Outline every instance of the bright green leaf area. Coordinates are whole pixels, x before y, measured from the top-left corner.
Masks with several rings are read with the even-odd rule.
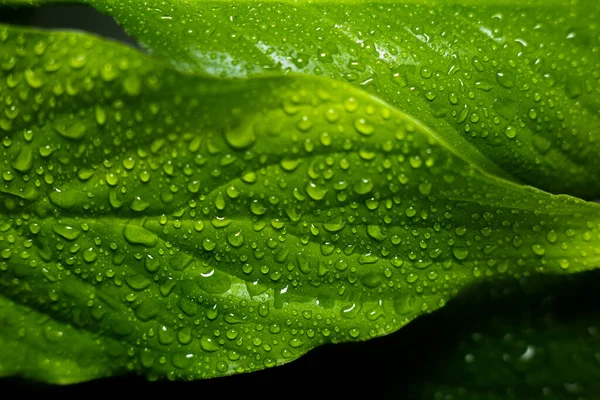
[[[599,81],[600,77],[600,1],[520,0],[495,1],[425,0],[371,2],[353,1],[320,1],[285,2],[197,0],[193,1],[135,0],[127,1],[81,0],[116,18],[156,58],[167,60],[178,69],[222,77],[242,77],[296,72],[329,77],[350,83],[372,93],[427,125],[471,162],[494,174],[556,193],[563,193],[594,199],[600,197],[600,142],[597,138],[600,127]],[[16,2],[16,4],[42,4],[48,0]]]
[[[417,334],[429,326],[446,326],[443,340],[449,345],[441,346],[434,342],[429,361],[417,380],[410,385],[409,399],[514,400],[527,399],[596,399],[600,390],[600,316],[597,292],[598,272],[566,277],[540,277],[498,285],[484,285],[450,302],[443,312],[428,316],[410,327]]]
[[[150,378],[195,379],[251,371],[285,363],[324,343],[363,340],[395,331],[417,316],[443,306],[448,299],[477,282],[539,274],[567,274],[596,268],[600,257],[599,206],[563,195],[558,196],[498,179],[481,171],[448,149],[424,125],[364,92],[334,80],[298,75],[238,80],[203,78],[181,73],[128,47],[80,34],[37,31],[0,27],[0,129],[4,132],[0,149],[0,375],[18,375],[54,383],[70,383],[130,371]]]

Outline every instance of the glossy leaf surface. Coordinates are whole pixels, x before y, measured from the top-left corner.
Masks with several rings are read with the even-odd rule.
[[[214,76],[240,77],[297,72],[342,80],[373,93],[431,128],[472,162],[497,175],[507,177],[556,193],[565,193],[593,199],[600,197],[600,178],[596,167],[600,160],[598,82],[600,75],[599,2],[559,0],[499,1],[424,0],[371,2],[349,1],[258,2],[254,1],[166,1],[161,0],[125,1],[88,0],[84,2],[114,17],[156,57],[166,60],[180,70],[199,72]],[[45,4],[43,0],[16,2],[20,4]]]
[[[323,343],[362,340],[392,332],[419,315],[438,308],[464,288],[478,281],[536,273],[563,274],[596,268],[598,259],[598,206],[565,196],[556,196],[491,177],[450,151],[416,120],[347,85],[321,78],[293,76],[230,81],[182,74],[127,47],[85,35],[0,28],[0,98],[5,107],[0,120],[3,137],[0,153],[0,291],[2,295],[0,373],[64,383],[131,371],[153,378],[194,379],[255,370],[284,363]]]

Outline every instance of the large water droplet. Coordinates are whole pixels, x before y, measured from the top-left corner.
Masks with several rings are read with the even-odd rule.
[[[200,344],[202,349],[208,352],[214,352],[218,350],[219,350],[219,346],[217,342],[214,339],[207,336],[202,336],[200,340]]]
[[[65,225],[54,225],[53,230],[55,233],[68,240],[75,240],[81,235],[81,231],[78,229],[71,226]]]
[[[245,149],[250,147],[256,142],[256,137],[251,125],[241,128],[229,130],[225,131],[224,135],[227,142],[232,148],[239,150]]]
[[[59,123],[55,123],[53,126],[54,130],[64,137],[70,139],[77,140],[82,139],[85,135],[86,131],[86,127],[83,123],[79,122],[74,122],[69,124]]]
[[[308,182],[310,183],[306,186],[306,191],[310,198],[314,200],[322,200],[326,195],[328,191],[328,189],[320,186],[312,182]]]
[[[142,226],[130,220],[124,227],[123,232],[124,237],[129,243],[134,244],[138,244],[143,245],[149,247],[155,247],[158,243],[158,236],[152,232],[146,229]]]

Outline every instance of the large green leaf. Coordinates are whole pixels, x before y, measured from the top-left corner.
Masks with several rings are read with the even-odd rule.
[[[418,121],[345,84],[316,77],[291,76],[229,81],[182,74],[127,47],[85,35],[43,32],[4,27],[0,29],[0,100],[4,105],[0,126],[4,134],[0,151],[0,338],[0,375],[16,374],[52,382],[67,383],[131,371],[153,378],[192,379],[250,371],[284,363],[323,343],[362,340],[392,332],[419,315],[438,308],[457,293],[478,281],[538,273],[561,274],[593,269],[598,265],[600,206],[565,196],[556,196],[491,177],[452,152]]]
[[[564,193],[590,198],[600,198],[600,173],[596,167],[600,161],[599,119],[600,35],[596,21],[600,18],[600,2],[561,0],[507,0],[503,1],[425,0],[371,2],[353,1],[322,1],[282,2],[202,0],[197,1],[131,0],[125,1],[81,0],[113,16],[156,57],[167,60],[180,70],[201,72],[217,76],[248,76],[294,72],[327,76],[346,81],[371,92],[426,124],[472,162],[497,175],[512,178],[555,193]],[[17,1],[16,4],[44,4],[48,0]]]
[[[452,338],[446,341],[447,346],[438,346],[428,355],[421,378],[412,384],[409,397],[415,399],[513,400],[528,399],[597,399],[600,392],[600,317],[597,290],[600,275],[596,272],[569,277],[532,279],[517,284],[484,286],[449,303],[442,313],[431,315],[429,325],[454,327],[444,332]]]

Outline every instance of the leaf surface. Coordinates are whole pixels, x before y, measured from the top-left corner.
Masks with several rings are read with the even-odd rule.
[[[297,72],[334,78],[371,92],[430,127],[471,162],[499,176],[526,183],[554,193],[564,193],[587,198],[600,198],[600,177],[596,167],[600,160],[598,84],[600,73],[600,36],[596,22],[600,17],[600,3],[596,1],[541,0],[521,1],[492,1],[428,0],[371,2],[353,1],[258,2],[254,1],[192,1],[134,0],[126,1],[89,0],[83,1],[116,18],[154,57],[167,60],[179,70],[199,72],[218,77],[242,77]],[[23,3],[45,4],[44,0]]]
[[[194,379],[251,371],[284,363],[323,343],[364,340],[395,331],[420,314],[431,312],[474,282],[535,274],[571,274],[598,266],[599,206],[566,196],[553,195],[489,176],[445,147],[426,126],[364,92],[333,80],[296,75],[238,80],[206,78],[181,73],[130,48],[86,35],[1,27],[0,32],[0,99],[5,106],[0,121],[3,133],[0,161],[0,332],[5,349],[0,354],[0,375],[19,375],[52,382],[67,383],[131,371],[151,378]]]

